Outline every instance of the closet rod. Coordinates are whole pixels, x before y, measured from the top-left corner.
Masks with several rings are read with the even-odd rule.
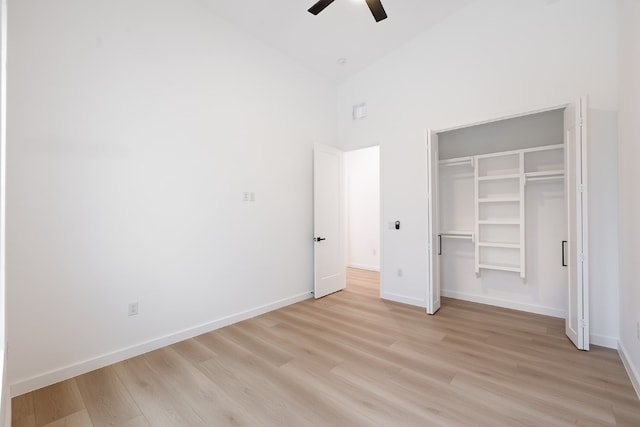
[[[564,179],[564,176],[558,175],[557,176],[539,177],[527,177],[526,180],[529,181],[538,181],[555,180]]]
[[[457,239],[473,239],[473,237],[471,234],[467,235],[451,235],[444,234],[440,235],[444,238]]]
[[[471,240],[472,243],[474,240],[474,233],[469,231],[460,231],[452,230],[454,231],[449,231],[441,232],[440,234],[443,238],[454,239]]]

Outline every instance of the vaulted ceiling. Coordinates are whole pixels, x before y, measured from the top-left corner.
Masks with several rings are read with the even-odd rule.
[[[416,36],[441,22],[448,16],[475,0],[382,0],[388,16],[387,20],[376,23],[364,0],[336,0],[316,17],[307,11],[317,0],[196,0],[206,5],[219,16],[335,82],[343,81]],[[341,64],[340,58],[345,58],[346,63]]]

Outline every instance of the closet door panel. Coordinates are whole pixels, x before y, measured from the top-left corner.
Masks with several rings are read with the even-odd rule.
[[[577,348],[583,350],[589,350],[589,344],[588,307],[589,309],[586,243],[587,218],[586,187],[586,99],[582,99],[565,109],[565,148],[567,217],[568,300],[565,332]]]
[[[428,314],[435,314],[440,307],[441,300],[440,291],[440,274],[439,255],[441,252],[441,244],[439,218],[439,211],[440,207],[439,198],[439,170],[438,137],[436,133],[429,130],[426,135],[427,167],[428,209],[428,229],[429,267],[427,305],[426,310]]]

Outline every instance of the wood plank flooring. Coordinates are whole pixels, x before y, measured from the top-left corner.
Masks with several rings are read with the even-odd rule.
[[[563,320],[445,298],[437,316],[427,316],[423,309],[378,299],[378,274],[350,268],[347,289],[319,300],[309,300],[161,349],[12,399],[13,427],[94,426],[552,426],[640,426],[640,404],[616,351],[594,346],[590,352],[578,352],[564,335]]]

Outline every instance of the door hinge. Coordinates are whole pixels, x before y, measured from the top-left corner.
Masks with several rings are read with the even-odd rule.
[[[583,263],[585,260],[585,258],[584,253],[581,253],[577,254],[578,263],[579,262]]]
[[[587,321],[583,319],[578,321],[578,326],[581,328],[588,328],[588,321]]]
[[[585,188],[584,184],[579,184],[577,187],[577,188],[580,193],[584,193]]]

